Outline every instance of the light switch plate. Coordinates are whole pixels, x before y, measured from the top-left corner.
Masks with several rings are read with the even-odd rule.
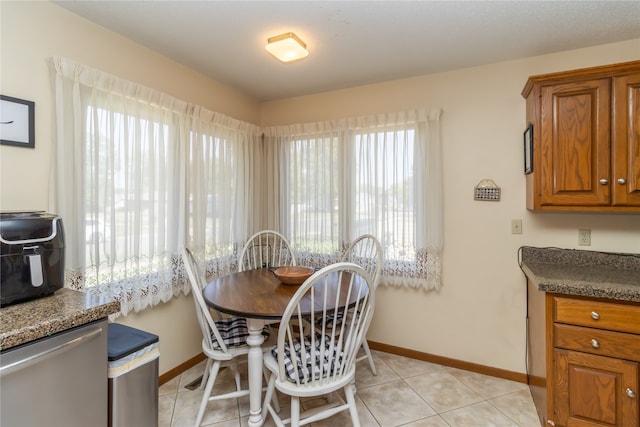
[[[512,219],[511,224],[511,233],[514,234],[522,234],[522,220],[520,219]]]

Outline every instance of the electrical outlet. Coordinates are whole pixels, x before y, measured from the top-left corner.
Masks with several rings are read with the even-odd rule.
[[[590,246],[591,244],[591,230],[589,229],[579,229],[578,232],[578,245],[583,246]]]
[[[512,234],[522,234],[522,220],[520,219],[512,219],[511,224],[511,230]]]

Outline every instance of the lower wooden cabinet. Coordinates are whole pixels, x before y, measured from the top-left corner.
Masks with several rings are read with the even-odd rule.
[[[640,308],[640,304],[551,294],[547,294],[547,380],[546,384],[547,400],[547,424],[553,426],[572,427],[640,427]]]
[[[554,349],[554,402],[552,419],[556,426],[566,426],[587,427],[603,426],[639,427],[639,409],[637,393],[638,387],[638,363],[609,357],[599,356],[570,350]]]

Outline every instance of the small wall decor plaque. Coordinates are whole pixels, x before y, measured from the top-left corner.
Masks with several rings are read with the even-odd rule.
[[[0,95],[0,144],[31,148],[35,148],[34,112],[35,108],[35,102],[2,95]]]
[[[481,201],[500,201],[500,196],[501,190],[492,179],[482,179],[477,185],[474,189],[474,200]]]

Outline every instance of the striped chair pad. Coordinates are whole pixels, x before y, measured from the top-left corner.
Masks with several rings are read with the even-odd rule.
[[[224,343],[227,347],[236,347],[246,345],[246,340],[249,334],[246,319],[237,317],[230,317],[215,322],[217,328],[221,336]],[[212,347],[216,350],[221,348],[213,332],[211,334]],[[270,334],[270,328],[266,326],[264,326],[262,333],[266,340]]]
[[[296,357],[292,358],[291,352],[289,343],[285,344],[284,353],[284,361],[287,379],[292,382],[307,383],[313,379],[317,379],[328,376],[335,370],[340,370],[343,362],[343,352],[336,349],[331,350],[331,346],[332,342],[329,336],[325,336],[324,343],[320,334],[316,334],[314,343],[315,351],[313,360],[311,337],[304,337],[304,352],[299,337],[292,341]],[[278,347],[274,346],[271,350],[272,355],[277,358],[278,352]],[[324,344],[324,351],[322,359],[319,355]]]

